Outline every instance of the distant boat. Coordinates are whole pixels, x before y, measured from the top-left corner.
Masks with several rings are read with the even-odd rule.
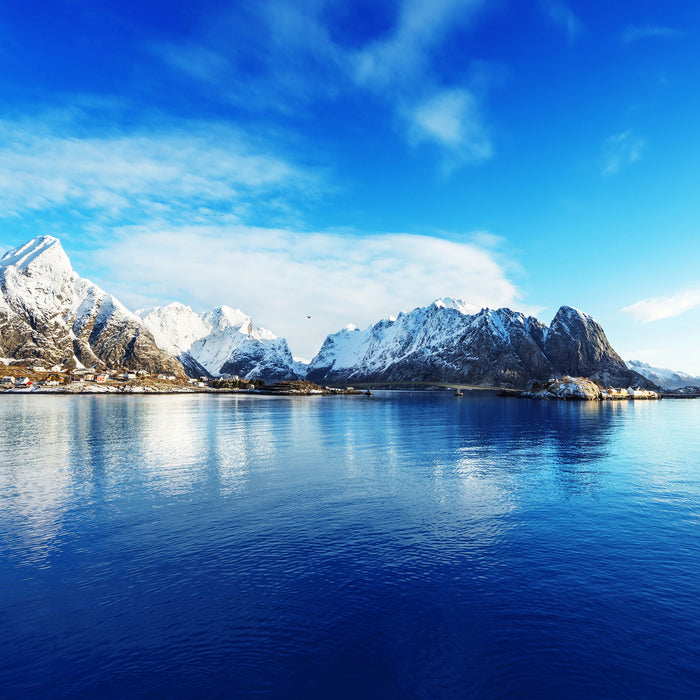
[[[369,397],[373,395],[372,391],[369,389],[367,389],[367,391],[365,393],[366,396]]]
[[[463,397],[464,394],[463,393],[460,389],[456,389],[455,393],[454,394],[455,397]]]

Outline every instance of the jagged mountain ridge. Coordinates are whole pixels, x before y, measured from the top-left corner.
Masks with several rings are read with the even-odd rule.
[[[160,349],[143,323],[114,297],[75,272],[58,239],[50,236],[40,236],[5,254],[0,261],[0,356],[22,360],[39,360],[50,365],[61,364],[70,368],[83,366],[120,367],[182,375],[182,367],[174,358]]]
[[[629,368],[641,374],[651,381],[668,390],[673,390],[690,386],[700,387],[700,377],[691,375],[687,373],[664,368],[655,367],[643,362],[635,360],[631,360],[626,363]]]
[[[250,315],[223,305],[201,315],[178,303],[132,313],[111,295],[75,273],[57,238],[43,235],[4,255],[0,262],[0,357],[40,361],[49,364],[122,367],[180,374],[184,371],[191,376],[235,374],[245,378],[273,381],[303,376],[305,368],[293,359],[285,340],[262,328],[254,326]],[[529,381],[564,374],[588,376],[605,384],[652,386],[652,382],[629,369],[610,346],[601,327],[588,315],[569,307],[561,307],[549,328],[537,319],[509,309],[476,309],[463,301],[445,298],[425,307],[381,321],[362,332],[352,326],[327,337],[321,349],[305,371],[308,379],[330,383],[353,381],[446,381],[488,386],[525,386]]]
[[[0,261],[0,358],[40,362],[47,365],[60,364],[68,368],[85,367],[142,369],[149,372],[191,376],[236,374],[246,379],[263,379],[272,381],[297,378],[296,366],[285,341],[265,329],[253,327],[252,320],[242,312],[223,306],[199,316],[188,307],[177,303],[144,312],[132,313],[114,297],[75,272],[58,239],[50,236],[40,236],[5,254]]]
[[[651,382],[628,368],[609,343],[601,327],[590,316],[570,307],[561,307],[549,328],[537,319],[509,309],[483,309],[475,313],[463,302],[448,298],[377,323],[363,331],[351,326],[327,337],[321,349],[309,365],[307,379],[318,382],[458,382],[476,385],[523,388],[531,381],[564,374],[587,376],[604,384],[651,386]]]
[[[171,304],[135,312],[153,334],[159,346],[176,355],[191,374],[201,373],[211,376],[236,375],[249,380],[260,379],[275,381],[298,378],[299,374],[285,339],[276,337],[271,331],[253,325],[252,318],[239,310],[224,306],[217,307],[211,311],[198,315],[189,307],[176,302]]]

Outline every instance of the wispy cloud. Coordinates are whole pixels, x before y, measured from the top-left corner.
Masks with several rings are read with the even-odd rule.
[[[276,193],[311,192],[319,184],[314,174],[266,151],[263,144],[252,145],[240,132],[217,123],[190,123],[158,130],[114,131],[101,135],[83,135],[69,124],[51,127],[48,121],[37,119],[23,122],[0,122],[0,216],[12,216],[24,212],[66,207],[90,211],[106,217],[119,217],[136,213],[140,219],[186,210],[205,213],[213,206],[220,213],[243,218],[250,206],[275,200]]]
[[[416,77],[424,76],[428,70],[432,51],[444,41],[445,36],[472,20],[476,11],[485,4],[483,0],[433,0],[429,3],[422,0],[407,0],[400,5],[399,15],[393,30],[386,36],[369,44],[351,57],[357,82],[374,85],[381,88],[391,85],[413,83]]]
[[[201,310],[221,303],[236,306],[252,314],[257,322],[288,338],[294,354],[309,358],[317,351],[326,334],[351,322],[363,327],[385,316],[424,305],[441,296],[461,297],[477,306],[512,306],[518,303],[519,291],[508,278],[503,263],[491,252],[478,245],[410,234],[344,235],[336,233],[293,233],[289,231],[238,226],[191,226],[157,230],[147,227],[123,229],[90,258],[93,264],[102,263],[109,271],[109,277],[98,281],[132,307],[179,300]]]
[[[584,25],[569,7],[564,3],[553,0],[547,0],[542,3],[542,8],[551,21],[565,31],[569,41],[573,43],[576,40],[584,33]]]
[[[438,0],[428,3],[417,0],[407,0],[401,7],[397,23],[389,35],[370,44],[349,57],[353,68],[353,77],[358,85],[380,92],[393,103],[393,107],[404,123],[408,141],[412,144],[429,143],[439,148],[442,154],[442,169],[446,174],[463,165],[479,163],[492,157],[493,149],[483,110],[475,93],[465,85],[458,87],[443,87],[433,80],[431,66],[435,50],[449,33],[470,22],[483,4],[482,0]]]
[[[229,100],[249,109],[291,112],[305,110],[309,101],[320,99],[334,99],[347,92],[359,91],[372,94],[378,104],[390,108],[408,143],[432,143],[452,167],[488,159],[492,153],[483,106],[483,85],[471,86],[469,76],[459,84],[443,85],[440,79],[440,49],[448,38],[474,21],[477,12],[486,5],[485,0],[406,0],[396,5],[393,21],[381,35],[367,40],[363,46],[348,46],[333,38],[327,19],[328,0],[291,3],[280,0],[262,0],[232,20],[226,17],[186,43],[151,43],[147,48],[177,73],[200,82],[218,98]],[[256,67],[255,79],[241,79],[242,71],[251,64]],[[247,37],[252,33],[257,37],[254,43]]]
[[[621,169],[634,163],[641,159],[643,150],[646,144],[645,140],[635,135],[631,130],[628,130],[608,137],[604,140],[602,148],[602,158],[601,173],[605,176],[609,176],[618,173]]]
[[[465,90],[447,90],[435,94],[423,102],[417,104],[403,113],[409,124],[409,137],[416,143],[432,141],[448,149],[449,156],[444,159],[444,168],[448,171],[465,163],[476,163],[489,159],[493,152],[492,143],[478,105],[473,95]]]
[[[645,323],[679,316],[700,306],[700,289],[687,289],[668,297],[653,297],[639,301],[622,309],[623,312],[629,313],[636,319]]]
[[[683,36],[683,32],[677,29],[656,25],[633,25],[627,27],[623,32],[621,36],[621,42],[629,44],[641,40],[650,38],[671,39],[677,38]]]

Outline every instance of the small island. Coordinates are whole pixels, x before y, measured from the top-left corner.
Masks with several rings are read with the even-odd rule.
[[[656,391],[634,387],[623,388],[605,387],[593,380],[582,377],[574,377],[566,375],[560,378],[553,378],[543,382],[533,382],[528,389],[520,392],[513,392],[509,395],[516,395],[523,398],[577,400],[651,400],[663,398],[661,394]]]

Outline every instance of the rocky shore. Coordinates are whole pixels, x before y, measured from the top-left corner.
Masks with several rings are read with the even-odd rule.
[[[519,392],[509,392],[509,394],[524,398],[545,399],[581,400],[634,400],[639,399],[648,400],[661,398],[661,394],[652,390],[629,387],[623,388],[604,387],[588,378],[565,376],[559,379],[551,379],[547,381],[533,383],[529,389]]]

